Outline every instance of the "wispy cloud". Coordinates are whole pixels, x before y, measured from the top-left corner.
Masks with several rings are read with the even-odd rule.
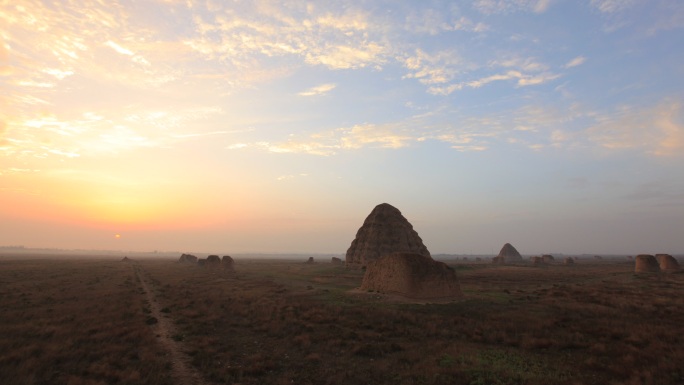
[[[562,67],[566,68],[570,68],[574,67],[579,66],[585,63],[587,59],[583,56],[577,56],[571,60]]]
[[[443,32],[456,31],[462,31],[479,33],[488,31],[490,27],[482,22],[476,22],[462,14],[459,8],[454,6],[443,8],[431,8],[427,7],[411,10],[406,17],[405,25],[407,30],[413,33],[437,35]]]
[[[435,86],[439,87],[454,80],[459,73],[468,69],[469,67],[457,53],[451,50],[440,51],[434,54],[430,54],[418,48],[414,54],[404,58],[404,67],[410,71],[404,78],[412,79],[416,79],[421,83],[430,86]]]
[[[590,5],[599,11],[605,13],[613,13],[618,12],[624,10],[633,6],[637,2],[634,0],[591,0]]]
[[[334,83],[325,83],[327,84],[323,84],[316,86],[312,87],[304,91],[299,92],[298,95],[303,96],[314,96],[327,94],[330,91],[336,88],[337,85]]]
[[[124,55],[133,56],[134,54],[133,52],[129,50],[110,40],[105,43],[105,45],[106,45],[113,49],[117,52]]]
[[[678,156],[684,149],[684,110],[679,102],[666,100],[657,105],[650,107],[623,106],[610,114],[597,115],[595,124],[588,128],[586,133],[591,141],[596,143],[606,149],[613,150],[621,150],[636,149],[648,154],[659,156]]]
[[[456,91],[466,88],[479,88],[493,82],[500,81],[516,80],[516,85],[522,87],[542,84],[558,78],[562,75],[548,71],[548,66],[532,58],[522,58],[516,57],[499,59],[491,61],[485,66],[481,66],[463,61],[451,51],[443,51],[432,56],[418,49],[416,54],[405,59],[404,64],[407,69],[411,71],[405,78],[414,78],[428,86],[428,92],[437,95],[448,95]],[[467,81],[455,81],[459,78],[473,77],[477,74],[485,73],[490,71],[490,74]]]
[[[306,177],[310,174],[305,173],[301,173],[299,174],[290,174],[278,176],[276,179],[278,181],[282,181],[291,180],[297,178]]]
[[[270,57],[291,57],[302,58],[310,65],[320,65],[333,69],[351,69],[380,66],[387,61],[385,45],[373,39],[373,33],[369,30],[368,13],[350,7],[340,14],[333,14],[323,7],[309,6],[277,7],[263,3],[253,5],[251,12],[237,12],[219,7],[210,16],[195,16],[194,20],[198,37],[186,40],[186,44],[200,54],[214,60],[217,59],[229,63],[236,69],[244,70],[266,64],[258,60],[259,55]]]
[[[543,13],[549,8],[552,3],[552,0],[477,0],[473,2],[473,7],[479,11],[485,14],[506,13],[522,11],[531,11],[535,13]]]

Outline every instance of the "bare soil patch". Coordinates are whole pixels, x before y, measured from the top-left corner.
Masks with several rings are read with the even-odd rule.
[[[206,383],[199,372],[191,365],[189,356],[183,353],[182,335],[177,332],[172,320],[167,313],[167,308],[162,306],[157,299],[151,284],[146,277],[140,266],[136,265],[134,268],[136,275],[147,298],[150,311],[150,315],[147,322],[151,327],[155,334],[159,338],[159,342],[168,353],[170,357],[172,368],[172,373],[175,383],[186,385],[205,385]]]

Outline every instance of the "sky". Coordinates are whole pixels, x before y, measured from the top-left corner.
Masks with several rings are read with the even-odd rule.
[[[432,253],[495,254],[508,241],[523,254],[553,253],[590,254],[684,253],[684,2],[673,0],[276,1],[163,0],[72,0],[66,1],[0,0],[0,245],[55,248],[148,251],[345,253],[362,222],[375,205],[386,202],[400,209]]]

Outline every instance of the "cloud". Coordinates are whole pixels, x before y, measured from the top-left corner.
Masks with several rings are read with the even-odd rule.
[[[441,9],[422,7],[408,12],[405,22],[405,29],[413,33],[433,35],[434,36],[443,32],[456,31],[462,31],[479,33],[489,30],[489,26],[481,22],[474,22],[469,18],[462,15],[458,7],[452,6],[447,9]]]
[[[348,129],[343,129],[341,141],[342,148],[349,149],[356,149],[368,146],[376,146],[384,148],[391,148],[395,149],[405,147],[414,139],[409,135],[403,134],[387,126],[380,126],[373,124],[356,125]]]
[[[407,57],[403,60],[404,67],[410,71],[404,78],[416,79],[421,83],[427,85],[431,85],[447,83],[454,79],[458,73],[467,68],[464,62],[457,53],[452,50],[446,50],[440,51],[434,54],[430,54],[418,48],[413,55]]]
[[[657,156],[678,156],[684,149],[684,110],[679,102],[666,100],[657,105],[650,107],[623,106],[611,113],[605,114],[596,114],[595,123],[586,130],[589,140],[606,149],[614,151],[623,150],[638,150],[644,153]]]
[[[41,116],[13,119],[11,134],[4,135],[8,146],[1,148],[6,154],[24,158],[71,158],[79,156],[85,157],[123,153],[142,148],[162,147],[204,136],[223,135],[237,131],[219,130],[204,131],[199,123],[208,118],[223,113],[220,108],[203,107],[168,110],[149,111],[142,107],[134,108],[122,108],[104,109],[97,111],[87,111],[79,113],[68,112],[47,114]],[[181,128],[183,133],[173,133]]]
[[[6,142],[7,128],[7,124],[4,120],[0,120],[0,146],[4,145]],[[1,146],[0,149],[1,150],[2,150]]]
[[[477,10],[485,14],[510,13],[522,11],[531,11],[535,13],[544,13],[550,6],[553,0],[475,0],[472,6]]]
[[[290,174],[278,176],[276,179],[277,181],[281,181],[290,180],[300,177],[306,177],[309,175],[306,173],[301,173],[299,174]]]
[[[486,67],[463,62],[453,51],[443,51],[431,55],[421,50],[416,50],[415,54],[404,59],[404,65],[410,72],[403,78],[414,78],[423,84],[428,85],[428,93],[436,95],[448,95],[456,91],[466,88],[479,88],[496,81],[517,80],[516,85],[522,87],[543,84],[558,78],[562,75],[547,71],[549,67],[531,57],[526,58],[514,57],[504,58],[490,61]],[[455,82],[457,77],[461,78],[472,77],[477,73],[491,72],[504,68],[503,72],[495,72],[472,80]]]
[[[579,66],[586,62],[586,57],[582,56],[577,56],[571,60],[562,67],[566,68],[570,68],[574,67]]]
[[[512,70],[505,73],[492,75],[465,83],[463,85],[473,88],[478,88],[495,81],[517,80],[517,86],[529,86],[542,84],[557,79],[561,75],[550,73],[545,73],[533,75],[525,74],[519,71]]]
[[[320,49],[314,49],[306,53],[306,62],[315,65],[322,65],[332,69],[356,69],[365,67],[371,65],[378,67],[385,63],[385,48],[380,44],[369,42],[358,46],[340,45],[334,45],[326,46]]]
[[[599,11],[603,13],[614,13],[622,11],[629,8],[633,6],[637,2],[634,0],[591,0],[590,5]]]
[[[660,1],[654,12],[655,14],[654,20],[650,22],[651,26],[647,31],[647,35],[654,35],[660,31],[665,31],[684,28],[684,3],[680,2]]]
[[[106,45],[113,49],[117,52],[124,55],[133,56],[134,54],[133,52],[125,48],[124,48],[110,40],[105,43],[105,45]]]
[[[298,95],[303,96],[314,96],[327,94],[327,93],[337,87],[335,83],[325,83],[327,84],[323,84],[313,87],[312,87],[304,91],[298,93]]]
[[[364,149],[400,149],[429,140],[441,142],[458,151],[482,151],[489,148],[488,141],[496,139],[499,135],[500,127],[491,124],[489,118],[477,119],[467,118],[449,125],[431,125],[429,121],[434,116],[413,117],[403,120],[381,124],[366,123],[314,133],[303,139],[291,138],[285,142],[273,143],[264,141],[249,143],[237,143],[227,147],[231,150],[252,148],[274,153],[289,154],[305,154],[321,156],[332,156],[339,153]]]
[[[236,69],[245,70],[270,65],[259,56],[272,58],[276,57],[304,59],[304,63],[311,65],[320,65],[333,69],[356,69],[368,66],[378,68],[386,62],[387,45],[373,38],[377,33],[368,19],[369,15],[365,11],[349,7],[343,10],[333,11],[316,6],[289,5],[279,6],[260,2],[255,4],[243,4],[247,9],[221,9],[206,15],[194,17],[195,30],[199,36],[184,40],[186,44],[198,53],[212,60],[219,60],[228,63]]]
[[[59,80],[61,80],[74,74],[75,73],[71,70],[64,70],[53,68],[44,68],[43,72],[52,76]]]

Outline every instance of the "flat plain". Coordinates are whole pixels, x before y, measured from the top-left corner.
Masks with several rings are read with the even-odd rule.
[[[634,263],[624,259],[582,260],[572,267],[561,264],[501,266],[483,262],[448,261],[456,270],[464,295],[462,299],[430,304],[358,290],[364,272],[321,261],[310,265],[301,260],[235,259],[235,273],[180,264],[171,259],[137,259],[122,263],[119,258],[0,258],[0,384],[514,384],[684,384],[684,295],[684,274],[633,274]]]

